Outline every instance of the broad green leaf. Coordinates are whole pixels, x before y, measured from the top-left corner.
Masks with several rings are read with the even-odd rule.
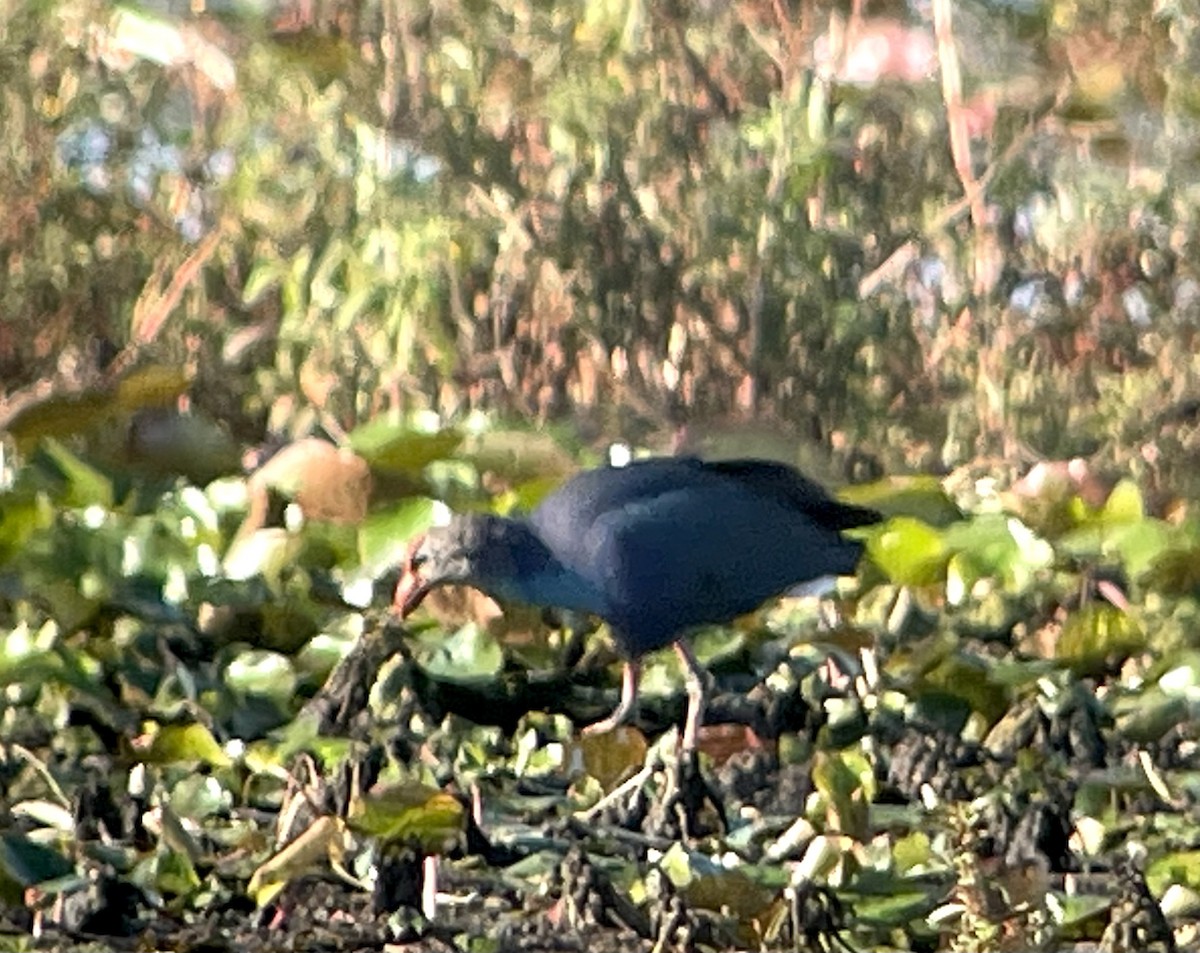
[[[429,528],[434,523],[438,502],[427,497],[412,497],[394,506],[371,513],[361,526],[358,535],[359,556],[363,569],[375,578],[402,561],[406,555],[408,542],[415,536]]]
[[[467,437],[456,456],[473,464],[478,471],[495,473],[511,484],[528,486],[529,490],[519,490],[523,504],[536,503],[535,492],[538,487],[544,486],[547,492],[578,469],[576,462],[553,437],[543,432],[508,430],[486,430]]]
[[[867,544],[868,553],[872,561],[897,585],[923,586],[941,581],[949,554],[939,532],[921,520],[904,516],[891,519],[879,530],[871,535]]]
[[[279,653],[262,650],[250,650],[240,653],[228,663],[225,669],[225,680],[232,690],[243,695],[259,695],[267,697],[282,705],[286,705],[294,695],[297,680],[290,658]]]
[[[928,718],[933,716],[927,709],[930,704],[937,704],[935,697],[959,700],[966,703],[970,711],[982,714],[989,724],[999,719],[1007,708],[1009,697],[1007,689],[992,679],[990,666],[984,661],[971,655],[955,652],[946,656],[935,666],[922,674],[917,684],[916,700]]]
[[[1146,882],[1155,896],[1161,896],[1169,886],[1182,885],[1195,890],[1200,890],[1200,850],[1187,850],[1174,852],[1158,858],[1149,863],[1146,870]]]
[[[427,785],[411,782],[377,788],[355,801],[350,811],[349,822],[353,828],[384,840],[417,841],[426,852],[443,852],[454,845],[465,828],[465,809],[459,800],[452,795]]]
[[[112,484],[109,479],[67,449],[55,439],[48,438],[43,443],[44,451],[60,471],[66,481],[66,490],[63,502],[68,506],[83,508],[96,505],[111,510],[114,497]]]
[[[22,455],[30,453],[42,439],[50,438],[59,439],[94,430],[107,424],[114,414],[112,395],[100,393],[86,393],[62,396],[51,396],[24,409],[8,423],[7,428]]]
[[[463,440],[458,430],[448,429],[430,433],[417,431],[406,425],[393,423],[382,416],[355,429],[349,436],[349,445],[367,461],[374,471],[417,474],[430,463],[450,456]]]
[[[122,378],[117,385],[116,406],[127,414],[138,410],[163,409],[173,407],[180,396],[185,393],[190,385],[189,375],[180,367],[151,364],[135,369]]]
[[[322,870],[328,860],[341,860],[345,831],[342,820],[334,817],[323,816],[318,818],[301,834],[256,869],[247,886],[247,892],[259,907],[266,906],[291,880]]]
[[[848,749],[841,752],[818,752],[814,760],[812,776],[814,786],[824,802],[826,829],[846,834],[861,841],[869,838],[868,809],[876,788],[874,770],[869,760],[859,752]]]
[[[959,559],[956,569],[963,577],[963,583],[969,587],[979,577],[999,577],[1013,589],[1025,589],[1035,573],[1052,565],[1054,557],[1053,548],[1034,534],[1018,520],[1006,514],[981,514],[953,524],[942,531],[942,540],[946,548],[954,552]]]
[[[616,730],[599,734],[585,734],[579,738],[579,747],[583,757],[584,770],[591,776],[597,779],[604,790],[611,790],[616,783],[635,771],[645,762],[648,746],[645,736],[637,729],[631,726],[620,726]]]
[[[905,517],[920,521],[934,527],[945,527],[963,518],[962,512],[945,491],[937,478],[930,476],[897,476],[871,483],[843,487],[837,495],[846,502],[875,509],[889,517]]]
[[[477,623],[469,623],[450,636],[437,631],[428,631],[421,634],[413,649],[414,658],[432,678],[453,682],[475,682],[491,680],[498,676],[503,666],[503,651],[496,639]]]
[[[208,728],[198,723],[185,725],[164,725],[154,735],[144,756],[146,761],[162,764],[174,764],[180,762],[199,762],[215,767],[228,767],[233,763]]]
[[[46,529],[52,525],[55,517],[55,510],[47,494],[43,492],[29,493],[14,491],[0,495],[0,567],[22,552],[27,542],[36,531]]]
[[[0,868],[8,878],[23,886],[31,886],[50,880],[67,876],[75,870],[72,862],[57,851],[15,831],[0,835]]]
[[[1079,674],[1095,674],[1145,648],[1145,636],[1131,617],[1116,607],[1104,602],[1095,601],[1070,614],[1063,628],[1056,647],[1056,656]]]
[[[1110,494],[1098,516],[1100,523],[1111,526],[1143,520],[1145,516],[1144,503],[1140,489],[1132,480],[1126,479],[1120,481]]]

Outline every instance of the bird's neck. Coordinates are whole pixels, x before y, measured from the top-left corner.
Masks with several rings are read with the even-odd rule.
[[[514,571],[502,580],[498,580],[490,587],[493,595],[504,600],[602,615],[605,609],[601,593],[557,560],[540,539],[529,524],[522,520],[514,520],[509,530],[510,548]]]

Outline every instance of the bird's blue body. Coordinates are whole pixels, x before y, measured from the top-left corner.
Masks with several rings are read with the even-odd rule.
[[[582,472],[546,499],[524,522],[537,543],[524,549],[526,562],[510,595],[531,603],[591,612],[609,621],[624,652],[632,657],[673,642],[683,630],[703,624],[728,622],[797,584],[822,576],[854,573],[863,544],[843,537],[839,530],[876,521],[877,513],[839,503],[791,468],[762,461],[705,462],[688,458],[660,458]]]

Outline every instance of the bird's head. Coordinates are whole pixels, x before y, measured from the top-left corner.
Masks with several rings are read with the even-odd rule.
[[[499,596],[510,587],[517,570],[514,550],[519,532],[517,524],[501,517],[478,514],[455,515],[448,524],[430,529],[425,535],[414,540],[409,550],[403,574],[395,592],[394,603],[403,618],[412,613],[432,590],[443,585],[465,584]]]

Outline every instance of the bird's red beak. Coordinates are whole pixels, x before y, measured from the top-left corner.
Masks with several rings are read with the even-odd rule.
[[[434,586],[420,576],[420,572],[412,563],[412,555],[416,553],[424,539],[423,535],[415,538],[410,542],[404,561],[405,568],[394,593],[393,608],[398,611],[402,619],[407,617],[417,608]]]

